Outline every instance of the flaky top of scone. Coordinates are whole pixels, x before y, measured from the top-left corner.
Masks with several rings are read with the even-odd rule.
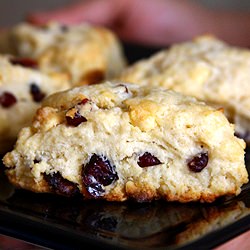
[[[148,59],[142,60],[134,64],[123,72],[120,79],[137,84],[159,86],[177,91],[186,95],[190,95],[218,107],[223,107],[230,121],[236,124],[236,129],[244,138],[250,123],[250,100],[249,96],[250,86],[250,76],[249,72],[250,64],[250,52],[248,49],[231,46],[212,36],[200,36],[184,43],[175,44],[168,49],[160,51]]]
[[[6,43],[11,44],[9,51],[13,54],[22,57],[32,58],[38,60],[39,68],[44,72],[60,72],[67,73],[74,85],[88,84],[92,84],[107,78],[113,77],[120,73],[125,64],[125,60],[119,40],[112,32],[105,28],[99,27],[94,27],[87,24],[83,24],[71,26],[62,25],[54,22],[41,26],[36,26],[26,23],[21,23],[9,30],[5,36]],[[0,51],[6,52],[6,46],[0,44]]]
[[[120,82],[108,82],[101,84],[76,88],[49,96],[43,103],[43,107],[38,110],[32,126],[23,129],[20,134],[14,150],[4,156],[4,163],[7,168],[6,172],[11,182],[18,186],[38,192],[55,192],[60,194],[69,195],[80,192],[86,198],[102,198],[108,200],[122,201],[131,198],[141,201],[163,198],[167,200],[175,200],[183,202],[192,201],[212,201],[221,195],[230,194],[238,194],[242,184],[247,182],[248,178],[244,163],[244,151],[245,143],[234,136],[234,128],[225,117],[222,112],[192,98],[159,88],[146,87]]]

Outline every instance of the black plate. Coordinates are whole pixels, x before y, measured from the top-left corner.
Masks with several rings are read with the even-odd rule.
[[[238,197],[224,197],[211,204],[190,203],[183,204],[161,201],[139,204],[131,202],[119,203],[111,203],[99,201],[84,201],[79,198],[72,199],[46,194],[36,194],[22,190],[17,190],[10,184],[0,170],[0,233],[24,240],[41,246],[56,249],[88,249],[92,247],[96,249],[198,249],[210,249],[250,229],[250,183],[246,184]],[[131,63],[141,57],[147,57],[158,49],[147,50],[130,45],[126,45],[125,50]],[[250,173],[250,151],[246,155],[246,162]]]
[[[238,197],[224,198],[219,200],[212,204],[201,204],[197,203],[181,204],[162,201],[138,204],[133,202],[119,203],[111,203],[99,201],[84,201],[79,198],[72,199],[46,194],[36,194],[22,190],[15,190],[8,182],[2,172],[0,183],[0,233],[15,237],[39,245],[55,249],[79,249],[83,247],[95,247],[95,249],[190,249],[201,246],[205,249],[210,249],[234,237],[250,228],[250,184],[245,185],[242,192]]]

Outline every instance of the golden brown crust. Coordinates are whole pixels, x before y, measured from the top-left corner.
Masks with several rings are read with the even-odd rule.
[[[37,182],[35,182],[33,178],[29,178],[21,176],[17,177],[14,169],[9,169],[11,170],[6,170],[6,174],[9,180],[12,184],[18,188],[26,189],[37,193],[52,193],[50,188],[47,182],[43,179]]]
[[[137,183],[137,185],[133,182],[132,181],[128,181],[125,185],[125,188],[126,196],[131,198],[139,202],[146,202],[151,201],[155,199],[159,199],[160,197],[154,188],[150,187],[150,185],[146,186],[145,185],[139,186],[141,185]]]
[[[105,78],[105,72],[104,70],[96,69],[92,69],[92,70],[88,72],[82,76],[78,85],[79,86],[88,84],[92,85],[90,84],[96,84],[102,82]]]

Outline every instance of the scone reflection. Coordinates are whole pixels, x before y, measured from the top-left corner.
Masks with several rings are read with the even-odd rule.
[[[111,245],[126,247],[130,247],[154,249],[164,247],[171,247],[196,243],[211,233],[217,232],[214,237],[218,237],[218,233],[226,227],[236,222],[249,216],[250,212],[249,204],[245,202],[250,198],[246,191],[239,197],[228,202],[222,200],[213,205],[202,205],[195,203],[184,204],[160,202],[142,203],[127,202],[123,203],[112,203],[100,201],[83,201],[78,197],[77,199],[60,197],[56,197],[46,194],[35,194],[25,191],[16,191],[14,195],[5,201],[9,208],[34,216],[41,219],[45,223],[59,223],[61,228],[67,230],[75,230],[80,237],[81,234],[88,235]]]

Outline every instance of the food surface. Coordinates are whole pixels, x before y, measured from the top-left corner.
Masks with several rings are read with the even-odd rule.
[[[226,115],[232,123],[236,126],[235,130],[238,135],[250,144],[250,95],[250,76],[249,72],[250,64],[250,50],[236,47],[230,46],[211,36],[203,36],[187,42],[174,45],[169,49],[160,52],[149,58],[136,63],[124,71],[120,78],[122,80],[143,85],[161,86],[184,94],[193,96],[207,103],[219,108],[223,108]]]
[[[120,43],[114,34],[110,31],[104,28],[92,27],[86,24],[68,27],[57,23],[50,23],[40,27],[25,23],[21,23],[7,32],[2,34],[0,38],[0,52],[5,53],[10,53],[20,57],[36,59],[39,69],[46,73],[56,72],[66,74],[74,85],[92,84],[97,83],[105,79],[114,77],[119,74],[125,65],[125,61]]]
[[[54,94],[43,101],[42,106],[37,112],[32,125],[21,130],[14,150],[6,154],[3,161],[6,167],[6,173],[10,181],[16,186],[36,192],[51,192],[61,195],[72,196],[80,194],[86,199],[103,199],[111,201],[123,201],[129,199],[133,199],[140,202],[156,199],[185,202],[193,201],[210,202],[223,195],[236,195],[240,193],[242,185],[248,181],[248,177],[244,162],[244,141],[234,136],[234,127],[228,121],[221,110],[213,108],[193,98],[160,88],[155,88],[120,82],[107,82],[101,84],[81,87]]]
[[[39,106],[44,97],[57,91],[64,90],[70,86],[67,80],[60,75],[55,74],[47,75],[43,74],[36,70],[36,64],[31,60],[26,59],[20,60],[12,57],[4,56],[0,56],[0,153],[2,154],[11,149],[16,139],[18,133],[21,128],[30,124],[34,115],[36,110]]]

